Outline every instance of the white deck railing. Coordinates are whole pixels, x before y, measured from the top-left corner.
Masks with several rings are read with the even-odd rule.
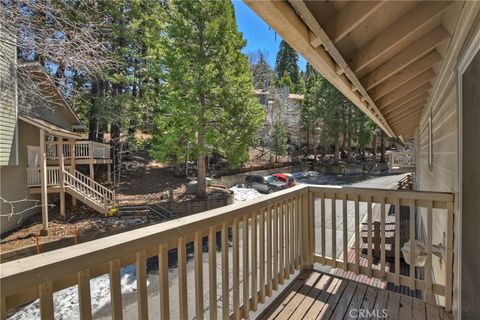
[[[78,285],[80,319],[92,319],[92,304],[89,279],[105,274],[109,274],[112,318],[121,319],[123,314],[120,272],[122,266],[136,264],[138,318],[148,319],[150,289],[147,293],[146,258],[157,257],[159,269],[158,299],[159,313],[149,316],[162,319],[174,318],[185,319],[192,317],[216,319],[221,312],[224,319],[245,317],[297,271],[302,268],[311,268],[315,262],[407,286],[446,297],[446,309],[450,310],[452,297],[453,195],[442,193],[311,186],[302,185],[245,203],[236,204],[70,247],[2,264],[0,273],[2,306],[3,313],[38,298],[42,319],[52,318],[54,311],[53,293],[67,287]],[[400,208],[410,210],[409,228],[411,241],[415,239],[415,215],[420,213],[427,230],[426,249],[428,254],[423,277],[418,277],[413,266],[408,276],[400,273],[401,248],[400,229]],[[445,251],[441,253],[443,277],[433,277],[432,259],[433,255],[432,237],[437,235],[432,228],[433,219],[447,219],[447,230],[438,231],[446,234]],[[380,206],[381,234],[380,259],[373,261],[373,232],[368,232],[367,248],[363,253],[360,246],[362,221],[371,229],[375,205]],[[393,261],[386,259],[386,217],[392,217],[388,211],[393,204],[394,208],[395,257]],[[178,262],[178,276],[173,283],[169,278],[168,250],[177,250]],[[187,277],[187,260],[193,260],[194,276]],[[179,312],[174,314],[170,307],[174,300]],[[350,262],[348,253],[354,251],[354,258]],[[187,255],[187,248],[193,248],[193,254]],[[193,301],[190,289],[195,292]],[[217,232],[221,240],[217,244]],[[217,276],[219,267],[222,272]]]
[[[27,168],[27,186],[32,187],[41,186],[41,172],[40,168],[34,167],[36,168]],[[58,166],[47,166],[46,170],[47,174],[47,186],[59,186],[60,176],[60,170]],[[65,170],[69,170],[72,168],[68,166],[69,167],[65,167]]]
[[[389,166],[391,170],[396,169],[415,168],[416,162],[415,153],[413,152],[390,152],[389,155]]]
[[[90,158],[97,159],[110,159],[110,151],[111,147],[109,145],[96,142],[92,141],[75,141],[75,159],[86,159]],[[47,141],[46,146],[47,160],[57,160],[59,157],[59,143],[55,141]],[[64,155],[65,159],[71,159],[71,145],[67,143],[63,144]]]

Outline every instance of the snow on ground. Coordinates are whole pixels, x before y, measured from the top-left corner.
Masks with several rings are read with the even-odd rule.
[[[53,293],[54,305],[54,315],[55,319],[69,319],[67,320],[79,319],[78,290],[76,285],[57,292]],[[90,285],[92,305],[92,313],[95,314],[95,312],[110,302],[110,286],[109,275],[106,274],[90,280]],[[136,270],[135,265],[129,265],[120,269],[122,294],[135,292],[137,287],[136,278]],[[24,307],[14,314],[8,319],[21,320],[40,319],[39,299]],[[147,286],[151,283],[147,279]]]
[[[234,192],[234,201],[235,203],[240,202],[242,202],[258,198],[264,196],[263,194],[259,193],[256,189],[248,188],[237,187],[233,187],[229,189]]]

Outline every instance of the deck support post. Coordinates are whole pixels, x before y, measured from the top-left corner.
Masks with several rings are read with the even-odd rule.
[[[94,173],[93,156],[93,144],[91,143],[88,144],[89,158],[89,175],[92,180],[94,180]]]
[[[108,182],[110,183],[112,182],[111,175],[111,165],[109,162],[107,165],[107,170]]]
[[[71,149],[70,152],[70,162],[73,176],[75,174],[76,166],[75,159],[76,161],[76,153],[75,140],[71,139],[70,142]],[[72,206],[76,206],[76,198],[72,196],[71,198],[72,200]]]
[[[44,129],[40,129],[40,156],[41,190],[41,197],[42,219],[42,226],[41,235],[48,235],[48,204],[47,181],[47,177],[46,154],[46,137]]]
[[[64,175],[64,148],[63,137],[59,137],[59,141],[58,145],[59,151],[59,174],[60,196],[60,215],[65,218],[65,196]]]

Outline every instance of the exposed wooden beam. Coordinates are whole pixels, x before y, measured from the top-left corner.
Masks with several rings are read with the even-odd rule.
[[[351,1],[334,16],[325,23],[323,27],[325,31],[333,42],[337,43],[340,41],[360,24],[387,2],[384,1]]]
[[[309,39],[310,43],[313,48],[318,48],[321,44],[321,42],[319,38],[311,31],[309,31]]]
[[[424,94],[428,97],[429,95],[427,91],[433,87],[430,83],[427,83],[417,88],[408,94],[390,104],[385,106],[381,106],[381,109],[380,109],[382,113],[386,113],[396,109],[400,107],[402,107],[407,103],[411,102],[414,99],[423,94]]]
[[[401,45],[411,34],[416,32],[444,12],[444,10],[452,3],[449,1],[431,1],[426,2],[422,2],[404,15],[392,24],[382,32],[358,50],[347,60],[352,70],[356,73],[374,61],[387,52]]]
[[[420,110],[416,112],[411,114],[400,120],[392,121],[392,128],[397,129],[401,127],[410,123],[415,123],[419,124],[421,115],[423,112],[423,110]]]
[[[382,97],[399,87],[420,74],[433,66],[442,60],[441,55],[436,51],[434,51],[429,54],[413,63],[398,73],[394,75],[390,78],[384,83],[377,87],[373,89],[369,92],[373,100],[377,100]]]
[[[399,135],[403,135],[407,140],[410,136],[412,130],[413,132],[418,126],[419,128],[420,124],[419,122],[413,122],[409,124],[409,125],[401,127],[394,129],[394,131]]]
[[[439,26],[425,36],[408,47],[373,71],[361,79],[361,81],[367,91],[371,89],[391,76],[417,60],[418,58],[423,56],[441,43],[441,42],[449,37],[449,33],[441,26]]]
[[[320,40],[322,46],[315,49],[319,54],[326,55],[331,58],[325,60],[333,60],[334,64],[332,69],[335,73],[337,78],[343,83],[342,87],[346,86],[349,88],[344,91],[337,86],[340,91],[364,112],[381,128],[391,137],[393,134],[386,121],[356,76],[350,68],[338,50],[306,5],[304,1],[289,1],[290,5],[294,8],[294,14],[299,15],[308,29],[314,33]],[[249,0],[245,2],[253,8],[259,14],[258,8],[263,5],[264,8],[273,3],[274,6],[284,2],[269,1],[265,2],[257,2]],[[352,83],[358,90],[351,90]],[[285,30],[286,36],[292,31]],[[354,101],[349,97],[355,96]],[[363,97],[365,98],[365,102],[360,99]],[[278,16],[274,18],[278,21]],[[273,25],[267,21],[268,25]],[[343,74],[339,72],[343,70]],[[311,62],[305,55],[304,56]],[[319,68],[320,73],[322,73]],[[332,84],[333,82],[329,80]]]
[[[410,105],[408,108],[403,108],[393,113],[386,117],[388,121],[393,122],[402,118],[409,114],[419,110],[423,110],[426,104],[426,99],[415,104]]]
[[[381,98],[377,102],[379,106],[385,106],[395,101],[424,84],[428,82],[435,77],[435,73],[433,70],[429,69],[416,77],[407,83],[401,86],[392,92]]]
[[[389,110],[388,112],[383,112],[384,116],[387,117],[391,117],[392,115],[407,109],[416,104],[423,101],[426,101],[429,96],[428,93],[424,93],[420,95],[403,104],[397,108]]]

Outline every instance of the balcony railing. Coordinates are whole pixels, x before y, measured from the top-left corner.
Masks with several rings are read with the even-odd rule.
[[[96,142],[92,141],[75,141],[75,158],[78,159],[110,159],[110,151],[111,147],[109,145]],[[47,141],[46,144],[47,159],[52,160],[57,160],[59,157],[59,143],[55,141]],[[64,155],[65,159],[70,159],[72,154],[71,150],[72,148],[70,144],[64,143],[63,145]]]
[[[158,294],[158,314],[149,316],[164,319],[173,318],[186,319],[191,317],[216,319],[221,314],[224,319],[245,317],[301,268],[309,268],[318,263],[421,290],[426,293],[445,297],[445,308],[450,311],[452,296],[453,195],[445,193],[402,191],[302,185],[248,202],[224,207],[82,244],[3,264],[0,272],[2,307],[3,313],[38,298],[42,319],[53,318],[54,308],[53,292],[78,284],[80,319],[92,318],[92,305],[89,280],[104,274],[109,274],[112,318],[121,320],[123,313],[120,268],[132,264],[136,266],[138,318],[148,319],[150,289],[147,293],[146,258],[153,257],[158,260],[159,275]],[[406,240],[419,240],[424,233],[425,237],[426,264],[422,267],[409,266],[409,275],[403,274],[400,267],[402,260],[401,247]],[[178,275],[175,280],[169,280],[169,250],[176,250]],[[444,251],[432,244],[439,234],[445,232]],[[441,256],[441,273],[433,275],[433,258],[438,263],[436,254]],[[433,229],[433,222],[445,219],[446,230]],[[187,269],[187,260],[193,261],[194,277]],[[408,212],[407,237],[400,230],[405,229],[405,212]],[[393,232],[393,252],[386,253]],[[178,309],[175,314],[171,307],[174,302]],[[366,224],[367,233],[360,229]],[[379,229],[380,239],[375,238]],[[381,228],[373,227],[378,222]],[[426,230],[419,230],[423,224]],[[412,256],[417,257],[413,248]]]
[[[26,168],[27,172],[27,186],[32,187],[41,186],[41,170],[37,166],[33,168]],[[58,166],[47,166],[46,170],[47,182],[47,186],[58,186],[60,179],[60,170]],[[72,167],[66,166],[64,170],[70,171]]]
[[[389,165],[391,170],[398,169],[402,169],[415,168],[416,161],[415,154],[414,152],[390,152],[389,157]]]

